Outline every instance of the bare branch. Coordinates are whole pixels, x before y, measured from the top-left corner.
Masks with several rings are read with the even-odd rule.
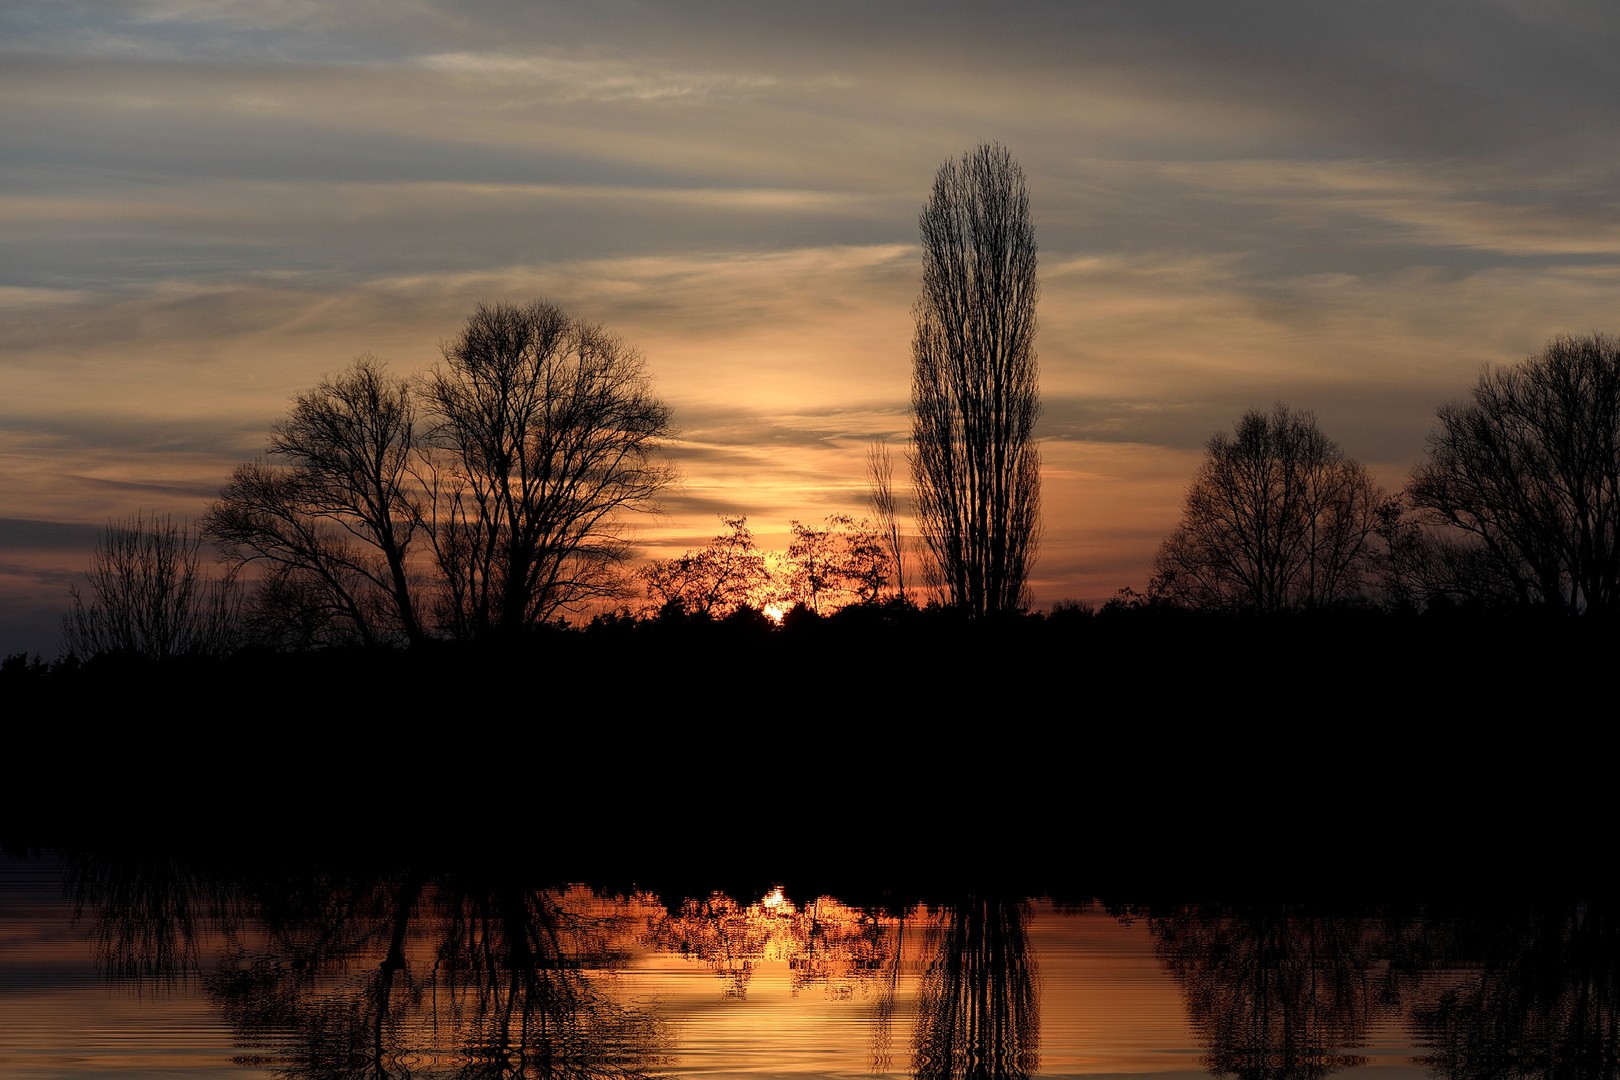
[[[1332,606],[1364,598],[1385,498],[1364,469],[1321,432],[1313,415],[1278,404],[1270,414],[1250,410],[1241,420],[1234,436],[1220,433],[1211,438],[1205,460],[1188,491],[1181,524],[1163,543],[1156,557],[1151,593],[1158,598],[1197,608],[1266,612]]]
[[[672,426],[670,409],[652,394],[641,354],[601,328],[578,321],[551,305],[539,301],[528,306],[480,305],[457,339],[444,348],[444,364],[427,378],[424,390],[436,414],[434,466],[440,477],[432,510],[436,561],[444,581],[440,621],[457,637],[476,637],[536,626],[591,601],[626,595],[624,567],[632,552],[626,515],[656,510],[656,498],[675,478],[659,454]]]
[[[1039,408],[1035,354],[1036,250],[1023,174],[1004,147],[983,143],[960,160],[943,164],[919,221],[924,255],[921,293],[915,305],[912,472],[917,490],[919,525],[948,602],[977,615],[1017,610],[1026,604],[1027,579],[1040,533],[1038,456],[1033,431]]]
[[[167,516],[146,519],[138,514],[122,523],[109,523],[101,533],[88,574],[89,594],[71,588],[72,608],[63,623],[64,641],[68,652],[85,659],[104,654],[123,653],[159,660],[182,655],[223,655],[239,645],[240,593],[231,574],[215,580],[207,575],[201,561],[201,536]]]

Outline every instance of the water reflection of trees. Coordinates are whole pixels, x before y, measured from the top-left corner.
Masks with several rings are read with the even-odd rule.
[[[684,901],[670,918],[652,923],[642,942],[648,946],[705,964],[723,983],[725,997],[743,999],[759,964],[772,959],[788,964],[792,993],[821,985],[831,997],[846,998],[871,990],[892,959],[891,921],[872,910],[850,907],[826,896],[800,906],[776,888],[756,902],[744,904],[722,894]]]
[[[1211,1072],[1249,1078],[1311,1080],[1366,1062],[1354,1049],[1363,1045],[1372,1022],[1390,1004],[1388,969],[1377,957],[1381,936],[1373,922],[1280,907],[1212,912],[1190,910],[1148,921],[1160,960],[1181,984],[1189,1016],[1206,1050],[1205,1065]]]
[[[78,916],[89,918],[99,966],[108,978],[136,985],[168,986],[182,983],[200,974],[203,937],[212,933],[222,940],[232,939],[245,917],[245,906],[238,893],[215,878],[192,874],[178,861],[157,855],[113,860],[80,858],[70,863],[66,883]]]
[[[924,948],[927,961],[918,992],[913,1071],[918,1080],[1018,1080],[1033,1074],[1039,1062],[1039,1004],[1036,966],[1025,930],[1026,903],[1020,900],[968,897],[945,908],[928,933]]]
[[[454,874],[200,873],[173,859],[79,860],[69,874],[79,916],[89,924],[104,974],[126,986],[200,983],[234,1031],[245,1058],[295,1080],[413,1076],[426,1080],[636,1080],[668,1065],[669,1040],[652,1008],[625,1002],[615,972],[649,946],[709,967],[723,996],[743,1000],[762,961],[780,962],[793,991],[870,1003],[871,1071],[888,1073],[910,1034],[911,1072],[921,1080],[1023,1080],[1038,1068],[1038,971],[1027,934],[1028,900],[984,897],[852,907],[826,895],[799,905],[777,891],[744,905],[719,894],[683,902]],[[1367,1062],[1361,1051],[1381,1023],[1406,1021],[1429,1069],[1442,1078],[1571,1078],[1620,1076],[1620,923],[1611,904],[1567,903],[1446,915],[1430,905],[1341,917],[1306,908],[1140,908],[1160,960],[1177,981],[1212,1074],[1312,1080]]]
[[[668,919],[653,923],[645,943],[706,965],[722,982],[724,996],[743,999],[759,964],[772,960],[786,962],[794,995],[814,985],[836,999],[864,996],[872,1005],[871,1071],[888,1072],[892,1062],[892,1030],[905,968],[907,925],[920,921],[924,930],[912,1044],[912,1072],[923,1080],[1019,1080],[1037,1069],[1039,1025],[1037,966],[1024,928],[1029,904],[1021,899],[970,896],[928,910],[852,908],[825,896],[800,907],[777,890],[746,906],[720,894],[687,901]]]
[[[1572,903],[1533,907],[1491,917],[1486,935],[1475,931],[1481,922],[1474,918],[1429,923],[1405,935],[1402,944],[1409,953],[1420,949],[1424,966],[1441,965],[1452,977],[1420,981],[1410,1017],[1418,1041],[1426,1050],[1421,1060],[1440,1077],[1491,1080],[1514,1078],[1610,1078],[1620,1075],[1620,920],[1611,904]]]
[[[81,904],[93,905],[108,966],[162,980],[196,973],[244,1046],[262,1063],[294,1078],[427,1077],[596,1080],[642,1077],[663,1064],[667,1047],[661,1026],[650,1012],[617,1001],[610,974],[623,957],[617,921],[636,915],[581,890],[564,891],[515,883],[481,883],[422,875],[370,880],[311,877],[260,890],[253,926],[208,915],[194,901],[202,880],[181,872],[145,877],[138,891],[116,883],[129,880],[115,869],[102,876],[81,873],[77,880]],[[200,967],[197,942],[206,933],[223,944],[216,964]]]

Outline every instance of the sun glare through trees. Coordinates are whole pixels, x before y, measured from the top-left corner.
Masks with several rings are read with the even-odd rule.
[[[158,516],[111,523],[63,627],[69,656],[219,654],[244,645],[281,650],[486,641],[599,618],[712,620],[817,618],[857,609],[952,611],[971,620],[1030,616],[1028,585],[1041,532],[1036,328],[1036,247],[1024,174],[1005,147],[987,142],[941,165],[920,217],[923,282],[912,313],[912,437],[903,452],[912,489],[897,491],[890,448],[874,440],[866,454],[869,517],[847,511],[791,521],[785,549],[761,549],[744,510],[720,516],[710,543],[667,558],[646,558],[633,525],[654,514],[679,480],[669,454],[676,422],[635,346],[546,301],[479,304],[431,371],[403,376],[367,355],[293,399],[288,417],[272,425],[263,457],[237,466],[196,528]],[[1215,434],[1187,491],[1180,525],[1160,542],[1145,593],[1126,585],[1102,610],[1206,613],[1546,611],[1596,615],[1620,605],[1620,349],[1611,336],[1560,337],[1522,364],[1487,370],[1467,400],[1440,407],[1428,456],[1402,491],[1388,494],[1319,427],[1312,411],[1281,404],[1244,413],[1233,432]],[[1097,614],[1095,605],[1058,604],[1052,617]]]

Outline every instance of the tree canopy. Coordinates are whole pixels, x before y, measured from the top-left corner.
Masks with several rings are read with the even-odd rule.
[[[431,634],[467,639],[524,631],[595,601],[629,594],[630,515],[657,510],[656,496],[675,478],[661,451],[671,431],[669,408],[653,394],[642,356],[622,340],[543,301],[525,305],[480,305],[445,351],[443,364],[417,381],[394,378],[369,356],[296,398],[290,417],[272,427],[266,459],[239,465],[204,520],[204,531],[237,567],[263,566],[252,607],[261,637],[282,645],[419,641]]]
[[[976,616],[1019,610],[1027,603],[1027,582],[1039,535],[1039,462],[1033,428],[1040,409],[1035,351],[1036,249],[1023,172],[1004,147],[987,143],[940,167],[920,220],[923,255],[922,289],[914,307],[912,468],[921,534],[932,557],[937,582],[948,602]]]
[[[1560,336],[1518,366],[1485,370],[1467,400],[1444,405],[1429,439],[1428,459],[1414,470],[1406,495],[1439,540],[1425,564],[1432,590],[1572,613],[1607,613],[1620,605],[1620,339],[1597,332],[1583,337]]]
[[[1324,607],[1359,598],[1367,581],[1383,495],[1363,468],[1322,433],[1312,413],[1295,411],[1279,403],[1268,413],[1252,409],[1242,417],[1234,434],[1216,433],[1207,444],[1207,455],[1188,491],[1180,526],[1163,542],[1155,559],[1151,594],[1182,605],[1208,609],[1265,612]]]

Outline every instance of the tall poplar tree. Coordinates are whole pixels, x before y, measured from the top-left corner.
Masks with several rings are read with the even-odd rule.
[[[1023,171],[1003,146],[987,142],[940,168],[920,218],[923,264],[921,291],[914,307],[913,477],[917,492],[919,525],[946,601],[976,616],[1019,610],[1027,602],[1027,580],[1039,538],[1039,460],[1033,430],[1040,409],[1035,351],[1036,250]]]

